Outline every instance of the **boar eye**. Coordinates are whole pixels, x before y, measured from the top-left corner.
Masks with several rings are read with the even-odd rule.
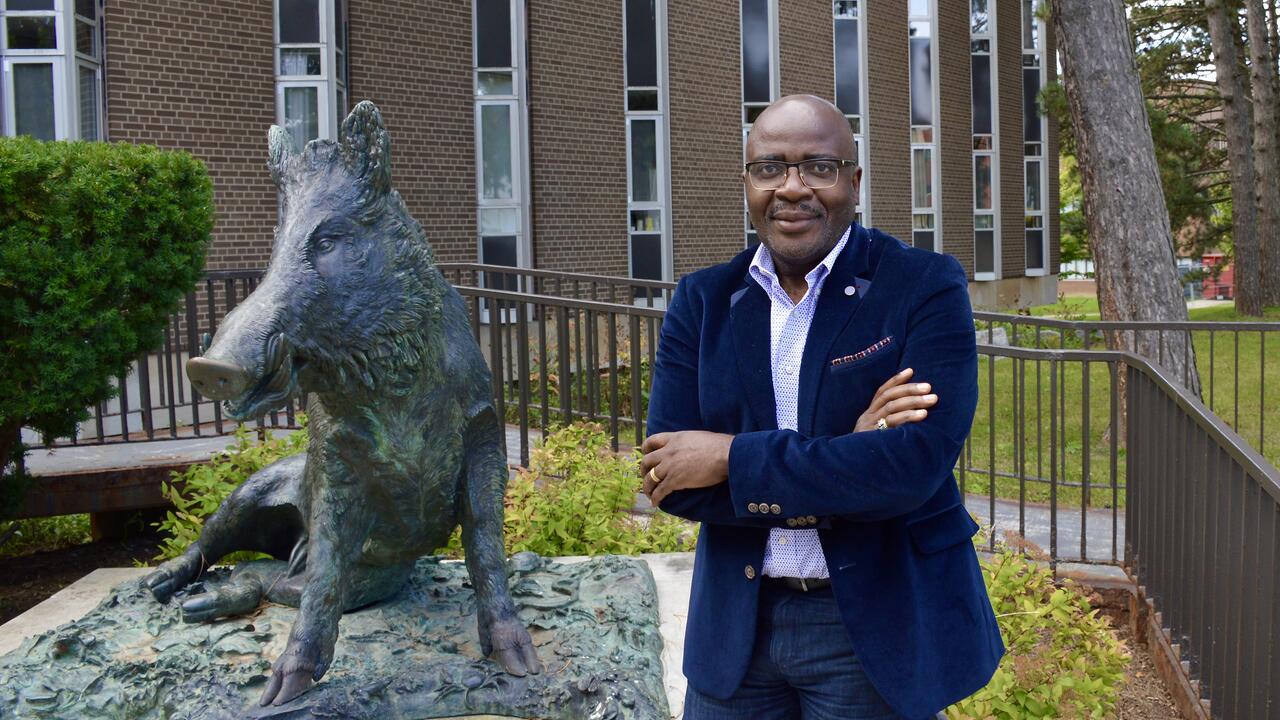
[[[321,237],[315,241],[314,246],[316,253],[322,255],[327,254],[333,250],[335,246],[335,239],[328,237]]]

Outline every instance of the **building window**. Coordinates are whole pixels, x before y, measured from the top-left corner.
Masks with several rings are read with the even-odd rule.
[[[740,0],[740,29],[742,60],[742,113],[744,146],[752,124],[762,111],[778,97],[778,54],[777,29],[778,25],[776,0]],[[746,209],[744,195],[744,245],[752,248],[760,242]]]
[[[3,87],[1,124],[6,135],[28,135],[42,140],[103,139],[102,46],[102,0],[0,0],[0,57],[3,61],[0,77]]]
[[[866,136],[864,132],[864,117],[866,82],[865,34],[866,28],[864,5],[865,0],[833,0],[833,44],[835,56],[834,68],[836,105],[846,116],[854,136],[855,146],[855,159],[863,171],[855,219],[860,224],[867,225],[868,189],[866,165]]]
[[[623,0],[625,36],[625,93],[627,128],[629,270],[631,278],[661,280],[670,276],[670,246],[665,119],[666,100],[665,83],[665,0]]]
[[[1045,25],[1038,15],[1041,0],[1022,0],[1023,38],[1024,160],[1025,192],[1025,267],[1027,275],[1042,275],[1047,272],[1048,236],[1046,231],[1047,167],[1045,145],[1048,135],[1047,118],[1039,112],[1038,95],[1046,80],[1046,65],[1044,49]]]
[[[276,0],[276,74],[278,122],[289,134],[296,149],[301,150],[309,140],[320,138],[335,139],[342,120],[347,112],[347,29],[345,0]]]
[[[993,89],[997,86],[995,80],[995,17],[993,0],[971,0],[971,86],[972,108],[974,210],[974,274],[975,280],[994,280],[998,277],[999,238],[997,138],[995,130],[996,107]]]
[[[940,252],[942,248],[938,205],[939,171],[937,159],[937,120],[936,45],[933,41],[936,26],[934,0],[909,0],[909,34],[910,108],[911,119],[910,140],[912,179],[912,242],[914,246]]]
[[[524,143],[526,124],[521,59],[523,55],[523,3],[516,0],[476,0],[473,4],[474,53],[473,57],[476,160],[477,164],[478,258],[481,263],[518,267],[527,265],[526,166]],[[490,275],[482,281],[488,287],[516,290],[520,287],[514,275]]]

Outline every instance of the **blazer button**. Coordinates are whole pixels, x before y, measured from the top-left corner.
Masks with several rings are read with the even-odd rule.
[[[750,502],[747,507],[748,511],[752,513],[758,513],[760,508],[759,504],[754,502]]]
[[[756,571],[752,565],[747,565],[744,570],[744,574],[748,580],[753,580],[756,575]]]
[[[814,516],[811,515],[806,517],[807,523],[812,525],[817,523],[818,519]]]
[[[797,518],[787,518],[786,523],[788,527],[796,527],[799,523]]]
[[[802,517],[798,517],[796,520],[798,526],[803,527],[808,525],[806,518]]]
[[[774,514],[781,514],[781,506],[775,503],[769,506],[769,510]]]

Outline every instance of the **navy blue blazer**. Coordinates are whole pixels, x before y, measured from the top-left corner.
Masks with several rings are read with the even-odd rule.
[[[929,716],[985,686],[1005,651],[970,539],[978,528],[965,509],[952,470],[971,425],[977,402],[977,362],[974,329],[964,272],[955,258],[909,247],[891,236],[856,225],[823,286],[804,351],[800,374],[797,431],[777,429],[770,360],[770,300],[748,272],[753,251],[745,251],[727,263],[693,273],[680,281],[663,323],[654,372],[647,433],[697,429],[732,434],[728,482],[711,488],[672,492],[660,509],[702,523],[697,547],[683,668],[689,684],[719,699],[732,696],[744,677],[753,645],[761,567],[770,527],[816,526],[837,599],[855,650],[875,688],[896,711],[909,719]],[[940,399],[924,421],[882,431],[851,432],[878,387],[896,371],[914,367],[913,381],[931,382]]]

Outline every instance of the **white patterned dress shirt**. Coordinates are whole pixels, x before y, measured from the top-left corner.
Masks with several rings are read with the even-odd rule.
[[[771,366],[778,429],[797,430],[799,376],[804,348],[822,287],[836,259],[848,241],[849,233],[847,229],[845,234],[825,258],[806,275],[807,291],[799,303],[794,303],[778,281],[771,255],[763,244],[759,245],[749,269],[750,276],[763,288],[770,299]],[[775,577],[828,578],[829,574],[816,529],[771,528],[762,566],[762,574]]]

